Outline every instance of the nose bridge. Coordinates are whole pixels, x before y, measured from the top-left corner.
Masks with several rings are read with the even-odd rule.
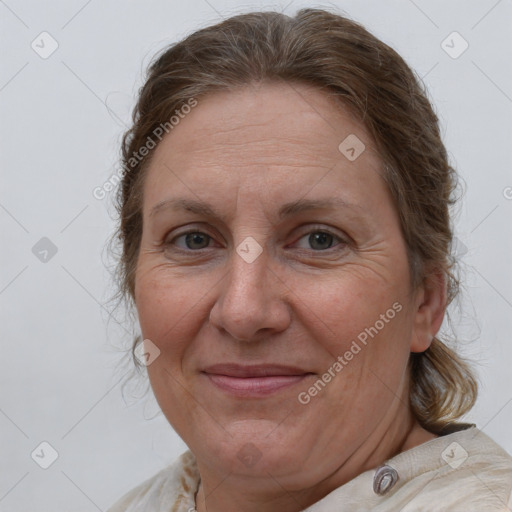
[[[263,311],[270,298],[268,295],[273,287],[265,286],[268,280],[268,258],[260,244],[252,237],[245,237],[235,248],[230,258],[229,269],[224,289],[224,307],[229,308],[232,315],[238,315],[246,317],[249,313],[252,317]]]
[[[210,315],[210,321],[220,329],[227,331],[232,337],[241,340],[249,341],[255,338],[263,331],[285,329],[289,321],[289,317],[286,305],[282,303],[275,277],[269,267],[269,259],[267,253],[255,237],[243,236],[230,255],[228,272],[221,284],[220,293]]]
[[[267,240],[272,237],[272,226],[268,227],[263,205],[261,201],[250,201],[244,198],[242,193],[239,189],[237,197],[237,217],[233,227],[233,237],[234,249],[229,262],[229,275],[230,285],[234,286],[237,293],[245,294],[258,291],[258,287],[266,278],[266,273],[270,270],[266,267],[269,263],[268,252],[263,248],[267,246]],[[251,283],[250,289],[246,290],[245,285]]]

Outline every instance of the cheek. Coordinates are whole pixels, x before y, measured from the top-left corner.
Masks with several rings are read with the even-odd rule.
[[[156,270],[147,272],[137,281],[136,296],[136,304],[141,331],[144,339],[149,339],[155,343],[163,353],[176,353],[184,350],[187,339],[193,338],[194,334],[186,332],[191,329],[197,329],[198,322],[193,321],[200,309],[200,302],[205,290],[198,286],[196,279],[183,282]]]
[[[356,272],[348,267],[342,274],[333,277],[317,279],[306,278],[299,280],[295,279],[294,293],[299,297],[298,304],[302,304],[301,308],[306,316],[310,318],[309,325],[323,332],[321,338],[335,344],[342,344],[348,340],[356,337],[378,321],[381,327],[380,315],[386,313],[401,297],[399,289],[380,280],[368,278],[367,276],[359,277]],[[392,317],[399,316],[396,311],[392,309],[387,316]]]
[[[171,423],[183,437],[187,432],[180,429],[180,425],[187,425],[190,421],[189,415],[194,413],[196,403],[192,398],[183,374],[183,362],[187,353],[194,349],[193,345],[198,336],[197,332],[201,323],[199,317],[200,301],[205,291],[191,293],[191,282],[183,283],[174,277],[172,279],[157,269],[145,273],[144,277],[140,277],[137,284],[136,302],[140,326],[143,339],[149,339],[159,348],[160,354],[147,368],[148,375],[155,398]]]
[[[350,382],[360,381],[362,386],[358,391],[366,392],[363,388],[379,384],[395,389],[399,382],[409,356],[409,346],[412,334],[412,318],[405,302],[405,296],[399,284],[391,284],[379,279],[359,278],[356,272],[348,271],[335,280],[333,279],[317,282],[315,287],[305,281],[297,282],[296,291],[301,290],[297,303],[301,305],[303,326],[307,329],[309,335],[323,351],[325,371],[330,370],[340,377],[332,390],[337,386],[350,387]],[[336,359],[341,364],[333,369],[332,364]]]

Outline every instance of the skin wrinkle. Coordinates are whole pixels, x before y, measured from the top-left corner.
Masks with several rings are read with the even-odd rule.
[[[370,225],[358,218],[355,213],[347,213],[339,217],[329,212],[321,215],[325,221],[333,226],[340,222],[344,217],[353,225],[358,227],[353,229],[344,229],[345,233],[335,230],[334,227],[330,228],[334,233],[333,234],[341,239],[339,243],[346,243],[352,250],[360,252],[365,251],[379,251],[379,244],[382,244],[383,240],[373,240],[367,241],[363,246],[363,240],[368,238],[373,234],[375,239],[378,235],[375,231],[375,226]],[[161,210],[159,218],[156,216],[149,229],[150,233],[157,239],[153,244],[156,251],[162,247],[162,242],[159,238],[165,238],[161,233],[165,233],[168,221]],[[220,232],[224,242],[228,238],[228,246],[231,242],[227,226],[222,221],[221,228],[214,230]],[[273,218],[271,219],[267,213],[266,218],[273,226],[277,228],[278,224]],[[305,218],[313,214],[306,212],[301,214],[301,218]],[[292,221],[287,219],[286,225],[290,225]],[[168,242],[175,235],[167,237]],[[272,251],[270,246],[265,249]],[[352,240],[343,240],[351,237]],[[271,241],[281,241],[275,239]]]
[[[425,349],[442,322],[434,286],[428,295],[421,289],[411,295],[406,251],[397,212],[379,171],[381,164],[374,151],[364,151],[356,161],[349,163],[336,147],[349,133],[356,133],[370,149],[372,145],[360,122],[333,107],[325,94],[305,87],[300,90],[323,116],[310,116],[298,109],[295,94],[282,84],[207,96],[158,146],[146,179],[143,209],[143,232],[136,276],[136,302],[143,338],[152,340],[162,352],[148,368],[149,380],[162,411],[196,456],[202,483],[198,496],[198,512],[257,510],[295,512],[317,500],[363,471],[376,466],[405,446],[412,447],[435,437],[414,422],[408,406],[407,367],[410,351]],[[239,400],[216,388],[200,371],[207,365],[226,362],[268,362],[295,365],[315,374],[298,384],[263,399]],[[344,354],[363,329],[372,325],[398,300],[402,309],[307,405],[299,404],[297,394],[307,389],[332,365],[334,357]],[[319,199],[337,192],[346,200],[362,205],[369,228],[364,229],[355,212],[337,215],[324,212],[305,212],[279,223],[274,216],[281,204],[301,198]],[[186,213],[167,213],[150,221],[148,213],[155,204],[168,197],[186,197],[209,202],[226,215],[226,223]],[[165,236],[168,241],[192,227],[215,238],[200,255],[181,254],[159,244]],[[355,243],[324,251],[296,248],[299,240],[307,247],[308,234],[316,230],[354,234]],[[263,253],[250,265],[233,250],[249,235],[263,247]],[[250,442],[261,452],[261,459],[250,469],[240,462],[238,454]],[[180,171],[175,175],[165,170],[165,164]],[[244,148],[239,151],[225,151],[227,146]],[[266,137],[272,144],[265,145],[259,138]],[[218,488],[220,474],[226,478]],[[335,133],[327,124],[338,127]]]

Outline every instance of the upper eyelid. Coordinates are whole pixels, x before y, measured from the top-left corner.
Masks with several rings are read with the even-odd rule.
[[[312,227],[314,228],[309,229],[301,234],[294,243],[298,242],[301,239],[311,233],[317,232],[321,232],[326,233],[332,236],[336,239],[342,244],[348,244],[350,239],[347,235],[342,235],[335,233],[332,229],[324,228],[316,228]],[[335,248],[332,247],[328,249]],[[318,250],[314,252],[319,252]]]
[[[334,228],[326,227],[325,227],[318,224],[314,225],[307,225],[299,226],[299,229],[303,226],[305,230],[296,241],[300,240],[302,238],[308,234],[315,232],[323,232],[329,234],[334,237],[338,239],[340,242],[347,243],[349,242],[349,237],[345,234],[342,235],[335,232]],[[212,239],[214,239],[214,236],[208,232],[208,230],[201,226],[196,227],[198,228],[191,227],[180,233],[173,235],[171,239],[167,235],[164,239],[164,244],[169,244],[173,242],[177,239],[182,237],[188,234],[195,233],[200,233],[208,236]]]
[[[302,228],[307,229],[306,233],[313,231],[325,231],[337,236],[344,236],[336,233],[336,228],[328,226],[324,226],[318,223],[305,223],[295,228],[295,230],[302,230]],[[181,233],[178,233],[173,236],[176,237],[191,233],[200,232],[200,233],[209,234],[209,229],[205,227],[198,223],[197,227],[191,226],[193,227],[183,228],[186,230]],[[164,237],[167,238],[172,231],[179,230],[180,226],[168,232],[169,233]],[[213,231],[219,232],[215,228]]]

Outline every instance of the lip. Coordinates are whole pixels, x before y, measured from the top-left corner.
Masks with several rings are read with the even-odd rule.
[[[217,387],[233,395],[246,398],[267,396],[276,393],[292,386],[300,382],[313,373],[296,367],[279,365],[242,365],[231,363],[210,366],[204,369],[202,373],[206,375],[210,382]]]

